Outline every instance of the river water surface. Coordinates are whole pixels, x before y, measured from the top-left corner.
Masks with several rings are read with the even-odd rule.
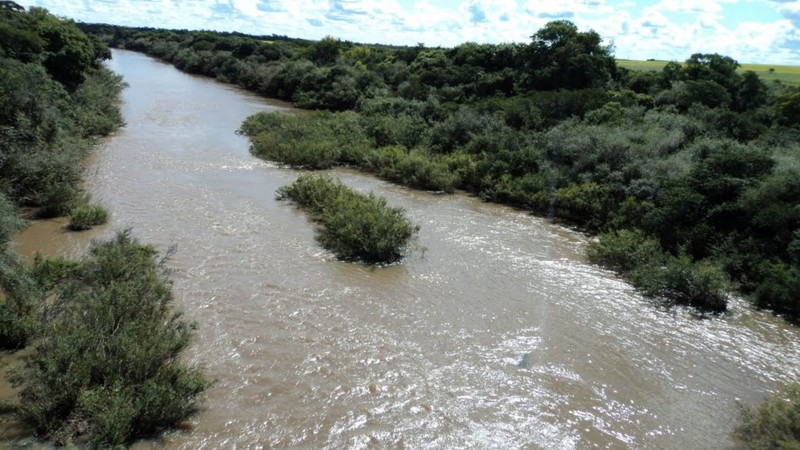
[[[800,374],[800,333],[780,320],[734,301],[730,315],[700,320],[684,309],[665,310],[644,299],[610,273],[587,264],[582,256],[587,239],[582,235],[521,212],[463,195],[439,195],[408,190],[351,170],[330,171],[354,189],[386,197],[390,205],[401,206],[421,229],[411,254],[402,264],[380,269],[336,261],[314,242],[313,224],[291,204],[274,200],[276,188],[292,182],[300,173],[250,156],[246,139],[233,133],[248,114],[283,107],[229,86],[180,73],[172,67],[135,53],[116,51],[109,66],[127,79],[123,110],[127,126],[100,145],[89,167],[88,190],[113,213],[109,226],[85,234],[63,233],[63,221],[37,223],[17,239],[20,252],[80,255],[89,239],[131,226],[136,236],[163,249],[177,244],[172,263],[176,303],[199,327],[187,359],[204,367],[217,382],[208,393],[204,408],[184,429],[136,446],[177,449],[260,448],[658,448],[726,448],[737,417],[736,401],[751,405]]]

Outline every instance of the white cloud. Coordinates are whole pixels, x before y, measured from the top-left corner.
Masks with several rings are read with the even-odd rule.
[[[721,0],[662,0],[652,7],[653,9],[663,11],[683,12],[690,13],[699,13],[703,12],[708,13],[717,13],[722,11]]]
[[[606,44],[614,43],[617,56],[628,58],[686,59],[693,51],[725,53],[743,62],[800,63],[800,1],[760,0],[661,0],[649,6],[636,6],[640,2],[630,0],[612,5],[603,0],[449,0],[445,2],[434,0],[103,0],[17,0],[25,6],[43,6],[57,14],[88,22],[105,22],[123,25],[237,31],[254,34],[276,34],[313,39],[328,35],[359,42],[413,45],[420,42],[430,45],[452,46],[466,41],[489,42],[529,42],[530,36],[550,20],[570,19],[582,30],[594,29],[603,37]],[[777,19],[771,22],[743,22],[731,25],[728,19],[733,8],[746,3],[752,7],[769,8]]]

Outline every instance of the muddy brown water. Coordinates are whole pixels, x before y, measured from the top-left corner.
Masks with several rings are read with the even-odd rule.
[[[163,249],[177,244],[172,264],[177,306],[199,325],[187,359],[204,367],[217,382],[208,392],[205,408],[182,429],[135,447],[180,449],[255,448],[525,448],[562,449],[603,448],[727,448],[737,416],[736,402],[753,404],[800,374],[800,332],[779,318],[752,310],[736,299],[729,315],[700,320],[684,309],[660,309],[610,273],[584,262],[585,236],[524,213],[462,195],[439,195],[408,190],[351,170],[330,171],[354,189],[385,196],[391,205],[402,206],[421,229],[411,254],[401,265],[380,268],[337,262],[314,242],[313,225],[292,205],[274,200],[275,189],[293,181],[300,173],[250,156],[246,139],[233,133],[248,114],[285,107],[208,79],[189,76],[140,54],[115,50],[110,66],[127,80],[123,109],[127,126],[99,146],[88,168],[88,190],[112,212],[111,224],[88,233],[65,233],[62,221],[39,222],[18,236],[19,252],[80,255],[93,237],[109,236],[116,230],[131,226],[136,236]]]

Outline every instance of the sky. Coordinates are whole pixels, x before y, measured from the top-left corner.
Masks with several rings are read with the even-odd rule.
[[[685,61],[692,53],[717,53],[732,57],[741,63],[751,63],[800,65],[800,0],[426,0],[16,0],[20,5],[45,7],[53,14],[78,21],[164,28],[234,31],[259,35],[274,34],[316,40],[328,35],[352,42],[451,47],[469,41],[482,43],[529,42],[532,35],[550,20],[570,20],[583,31],[594,30],[602,36],[605,45],[612,45],[614,56],[623,59],[650,59]]]

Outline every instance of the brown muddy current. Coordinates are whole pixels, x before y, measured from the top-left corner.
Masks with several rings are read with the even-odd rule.
[[[216,383],[208,393],[204,410],[183,429],[135,446],[176,449],[338,448],[523,448],[564,449],[601,448],[726,448],[737,417],[737,401],[751,405],[800,374],[800,332],[768,314],[751,310],[737,299],[729,315],[700,320],[684,309],[660,309],[608,272],[587,264],[582,256],[587,238],[537,217],[463,195],[447,196],[409,190],[348,169],[330,172],[355,189],[384,196],[391,205],[402,206],[421,229],[412,252],[402,264],[380,269],[336,261],[315,243],[312,223],[291,204],[274,200],[275,189],[293,181],[300,173],[250,156],[246,139],[233,133],[246,116],[259,111],[280,109],[279,105],[207,79],[189,76],[140,54],[116,51],[110,66],[127,80],[123,109],[127,126],[99,146],[88,168],[88,190],[113,213],[109,226],[86,234],[64,233],[61,221],[36,223],[17,239],[20,252],[79,255],[91,239],[130,226],[136,236],[163,249],[178,245],[172,264],[177,306],[199,325],[188,359],[205,367]]]

